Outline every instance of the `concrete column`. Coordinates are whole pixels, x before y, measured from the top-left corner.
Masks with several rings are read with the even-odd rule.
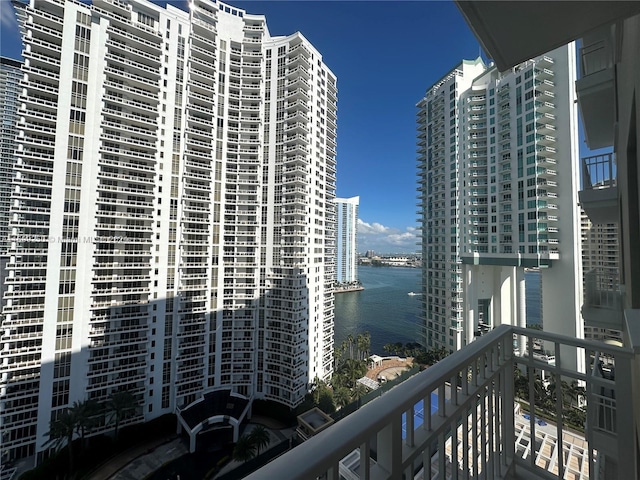
[[[391,474],[391,478],[401,478],[402,450],[401,427],[400,416],[395,419],[377,434],[377,463],[384,469]]]
[[[196,450],[196,440],[197,434],[194,432],[190,432],[189,434],[190,438],[189,451],[190,453],[194,453]]]
[[[468,286],[467,305],[467,318],[465,332],[467,344],[471,343],[474,339],[474,334],[477,324],[477,311],[478,307],[477,292],[477,287],[475,283],[475,279],[473,273],[473,266],[468,264],[465,268],[465,278]]]
[[[491,322],[492,328],[496,327],[502,323],[501,316],[501,305],[502,299],[501,294],[502,288],[501,269],[502,268],[498,267],[493,269],[493,284],[491,302],[491,316],[492,314]]]
[[[509,313],[509,324],[517,326],[518,324],[518,305],[519,301],[518,294],[517,267],[509,267],[509,273],[510,299],[509,306],[510,304]],[[523,352],[523,348],[522,339],[519,338],[517,342],[520,354],[524,353]]]
[[[525,329],[527,325],[526,320],[526,289],[524,272],[524,268],[516,268],[517,297],[518,306],[517,315],[517,325]],[[518,343],[520,352],[524,352],[526,345],[526,340],[524,336],[520,336]]]

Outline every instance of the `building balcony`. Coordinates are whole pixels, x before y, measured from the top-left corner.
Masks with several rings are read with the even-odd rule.
[[[402,383],[345,418],[340,420],[246,478],[330,479],[519,478],[569,478],[620,479],[637,478],[636,429],[633,406],[632,385],[636,356],[634,350],[503,325],[480,337],[468,346]],[[517,371],[536,372],[585,387],[581,397],[586,400],[586,427],[584,436],[567,430],[561,395],[551,404],[548,423],[532,415],[523,416],[516,401],[514,375]],[[536,397],[535,374],[525,375],[525,388],[518,388],[525,404],[532,404]],[[518,339],[533,355],[517,356],[513,339]],[[577,359],[586,360],[586,370],[573,368]],[[540,353],[537,347],[544,344],[552,346],[550,351]],[[632,331],[627,338],[635,338]]]
[[[586,143],[591,150],[612,146],[614,138],[615,112],[615,75],[614,58],[615,26],[607,26],[583,36],[580,55],[581,78],[575,81],[576,90],[580,111],[582,115]]]
[[[579,192],[579,201],[591,221],[596,224],[615,223],[619,217],[618,196],[617,180],[615,160],[613,154],[598,155],[583,158],[581,162],[582,170],[582,188]]]
[[[623,330],[623,312],[624,298],[621,288],[617,269],[607,269],[603,267],[599,267],[584,274],[585,284],[584,299],[584,303],[582,307],[582,315],[586,325],[591,327],[617,330],[619,331]]]

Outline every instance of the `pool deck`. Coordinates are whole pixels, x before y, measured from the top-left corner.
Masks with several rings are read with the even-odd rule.
[[[397,374],[412,367],[413,361],[412,356],[405,359],[389,359],[383,360],[382,364],[368,370],[365,376],[371,379],[377,381],[379,375],[384,374],[385,370],[389,370],[387,380],[391,380],[397,376]]]

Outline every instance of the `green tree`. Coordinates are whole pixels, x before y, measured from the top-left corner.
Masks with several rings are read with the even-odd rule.
[[[320,395],[319,400],[317,406],[324,412],[328,414],[335,412],[336,408],[333,398],[333,394],[332,390],[328,389],[323,389]]]
[[[371,344],[371,338],[369,332],[366,332],[362,334],[358,334],[356,341],[357,355],[357,359],[366,361],[369,356],[369,352]]]
[[[340,388],[348,388],[348,380],[346,376],[342,372],[342,370],[334,372],[334,373],[331,380],[332,386],[334,390]]]
[[[348,387],[352,389],[355,385],[357,379],[360,378],[366,374],[367,367],[365,362],[352,359],[347,359],[343,364],[341,371],[348,379]]]
[[[516,364],[514,367],[514,390],[516,396],[522,399],[528,399],[528,383],[527,378],[518,367]]]
[[[44,434],[50,438],[43,446],[52,445],[56,451],[66,444],[69,457],[69,471],[70,475],[74,473],[75,464],[73,444],[73,439],[78,423],[74,411],[68,408],[58,415],[56,419],[51,421],[49,427],[49,431]]]
[[[341,363],[344,351],[339,347],[338,347],[334,349],[334,354],[333,352],[334,358],[334,370],[338,368],[338,367]]]
[[[270,442],[270,435],[268,431],[264,426],[260,425],[256,425],[249,435],[249,439],[254,445],[257,451],[256,455],[260,455],[260,450],[268,446]]]
[[[98,422],[98,418],[100,411],[100,405],[94,400],[85,400],[81,402],[74,402],[71,410],[76,420],[76,433],[80,436],[81,440],[80,444],[83,451],[86,447],[86,436],[94,426],[96,426]]]
[[[243,435],[238,440],[233,450],[232,456],[235,461],[241,462],[245,462],[249,460],[255,456],[256,446],[249,436]]]
[[[353,335],[349,334],[347,337],[346,342],[347,340],[347,347],[349,351],[349,359],[353,359],[354,357],[353,346],[354,348],[354,339]]]
[[[129,392],[125,391],[121,391],[112,394],[111,397],[107,403],[107,408],[111,413],[111,419],[114,423],[115,429],[115,438],[118,439],[119,427],[121,421],[126,419],[135,414],[135,410],[138,408],[138,404],[134,396]]]
[[[349,404],[351,400],[349,389],[344,387],[339,387],[334,390],[333,398],[336,406],[342,408]]]
[[[366,386],[360,383],[357,383],[351,392],[352,398],[353,401],[360,400],[363,396],[367,394],[369,390]]]

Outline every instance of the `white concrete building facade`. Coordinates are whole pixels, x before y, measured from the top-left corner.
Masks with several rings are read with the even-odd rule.
[[[145,0],[104,0],[91,5],[78,1],[34,0],[17,11],[24,28],[24,63],[20,97],[18,151],[11,197],[9,262],[0,358],[0,394],[3,459],[34,455],[43,449],[50,421],[75,401],[91,399],[104,403],[114,392],[125,390],[135,395],[141,409],[129,422],[148,420],[190,403],[207,391],[223,387],[250,398],[271,399],[293,407],[302,401],[313,378],[329,379],[333,369],[333,283],[335,272],[335,195],[337,83],[318,51],[300,34],[271,37],[264,18],[216,1],[195,0],[186,12],[169,5],[165,9]]]
[[[502,72],[480,60],[463,62],[429,89],[418,105],[417,123],[418,131],[419,221],[422,225],[424,342],[428,348],[443,347],[450,351],[458,350],[489,329],[501,324],[526,326],[524,267],[540,267],[542,274],[543,317],[545,330],[581,338],[583,333],[580,311],[582,300],[579,254],[580,240],[577,200],[578,179],[577,160],[577,112],[574,103],[575,47],[571,44]],[[544,315],[552,306],[554,315]]]
[[[15,161],[15,144],[19,89],[19,83],[22,78],[21,62],[0,56],[0,189],[0,255],[6,254],[8,242],[9,200],[11,185],[11,178]]]
[[[336,246],[337,258],[336,279],[338,283],[352,283],[358,281],[357,267],[358,263],[357,258],[357,228],[358,224],[359,196],[348,198],[336,198],[337,220],[337,233]]]

